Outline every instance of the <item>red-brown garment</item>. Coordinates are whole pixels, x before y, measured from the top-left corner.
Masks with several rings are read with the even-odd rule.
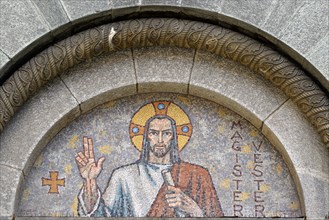
[[[173,165],[171,173],[175,183],[175,187],[177,187],[188,196],[194,200],[203,211],[205,217],[219,217],[223,216],[223,213],[210,175],[208,171],[204,168],[200,166],[182,161]],[[169,207],[165,199],[166,184],[164,184],[160,189],[158,194],[153,203],[147,215],[149,217],[177,217],[174,208]]]

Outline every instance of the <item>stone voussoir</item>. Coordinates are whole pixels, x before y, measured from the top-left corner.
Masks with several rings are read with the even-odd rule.
[[[187,94],[187,90],[190,76],[191,69],[193,64],[193,59],[195,51],[192,49],[170,48],[162,48],[158,47],[154,48],[134,49],[134,59],[136,71],[138,86],[138,93],[151,92],[175,92],[180,93]]]
[[[12,219],[15,212],[15,209],[17,205],[18,200],[15,198],[19,192],[19,191],[20,190],[15,187],[22,185],[21,184],[24,179],[23,174],[21,170],[16,169],[0,164],[0,182],[1,186],[0,195],[1,200],[0,203],[0,219]]]
[[[80,114],[79,106],[75,99],[71,93],[60,79],[58,77],[46,86],[35,96],[26,103],[26,107],[20,111],[8,125],[7,129],[0,134],[0,160],[2,164],[22,170],[24,173],[28,173],[34,161],[46,143],[48,143],[54,135],[68,123]],[[42,116],[47,115],[47,117]]]
[[[247,67],[241,66],[237,67],[236,63],[231,60],[223,58],[218,58],[216,55],[205,52],[198,51],[194,63],[189,89],[189,93],[193,95],[197,95],[210,100],[220,103],[225,103],[225,105],[245,118],[258,128],[261,128],[263,121],[280,106],[287,100],[287,98],[282,91],[271,84],[261,76],[255,75]]]
[[[82,112],[85,112],[100,104],[117,98],[137,94],[135,73],[131,49],[123,51],[119,51],[109,55],[105,55],[95,58],[89,62],[81,63],[73,69],[62,75],[61,78],[72,93],[73,95],[80,104]]]

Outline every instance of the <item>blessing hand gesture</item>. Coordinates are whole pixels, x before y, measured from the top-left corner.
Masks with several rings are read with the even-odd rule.
[[[96,179],[98,175],[99,175],[103,168],[103,162],[105,161],[105,157],[101,157],[98,161],[95,161],[94,153],[93,142],[92,138],[84,137],[83,136],[83,140],[84,152],[79,152],[75,158],[79,169],[80,174],[83,179],[88,180]]]

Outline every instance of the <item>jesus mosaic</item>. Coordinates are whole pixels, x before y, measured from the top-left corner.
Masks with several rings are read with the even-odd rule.
[[[105,217],[219,217],[223,215],[220,203],[209,172],[201,166],[182,161],[179,156],[179,152],[184,148],[192,134],[192,125],[188,116],[181,108],[172,102],[164,101],[148,103],[138,110],[133,117],[130,124],[130,137],[134,145],[140,152],[140,159],[133,163],[119,167],[113,171],[109,179],[107,187],[102,194],[97,184],[97,177],[100,175],[105,158],[95,159],[92,139],[87,137],[83,138],[84,151],[77,154],[76,159],[80,174],[83,179],[83,186],[78,196],[79,206],[78,211],[80,216]]]

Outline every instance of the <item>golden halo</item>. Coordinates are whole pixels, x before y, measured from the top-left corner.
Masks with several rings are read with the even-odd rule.
[[[168,116],[173,119],[176,123],[177,138],[178,146],[178,150],[181,151],[186,145],[190,139],[192,132],[193,128],[189,117],[179,106],[171,102],[167,101],[154,101],[143,106],[135,113],[131,120],[129,130],[130,137],[132,142],[134,146],[138,151],[142,151],[143,141],[143,137],[145,129],[146,124],[149,119],[155,116]]]

